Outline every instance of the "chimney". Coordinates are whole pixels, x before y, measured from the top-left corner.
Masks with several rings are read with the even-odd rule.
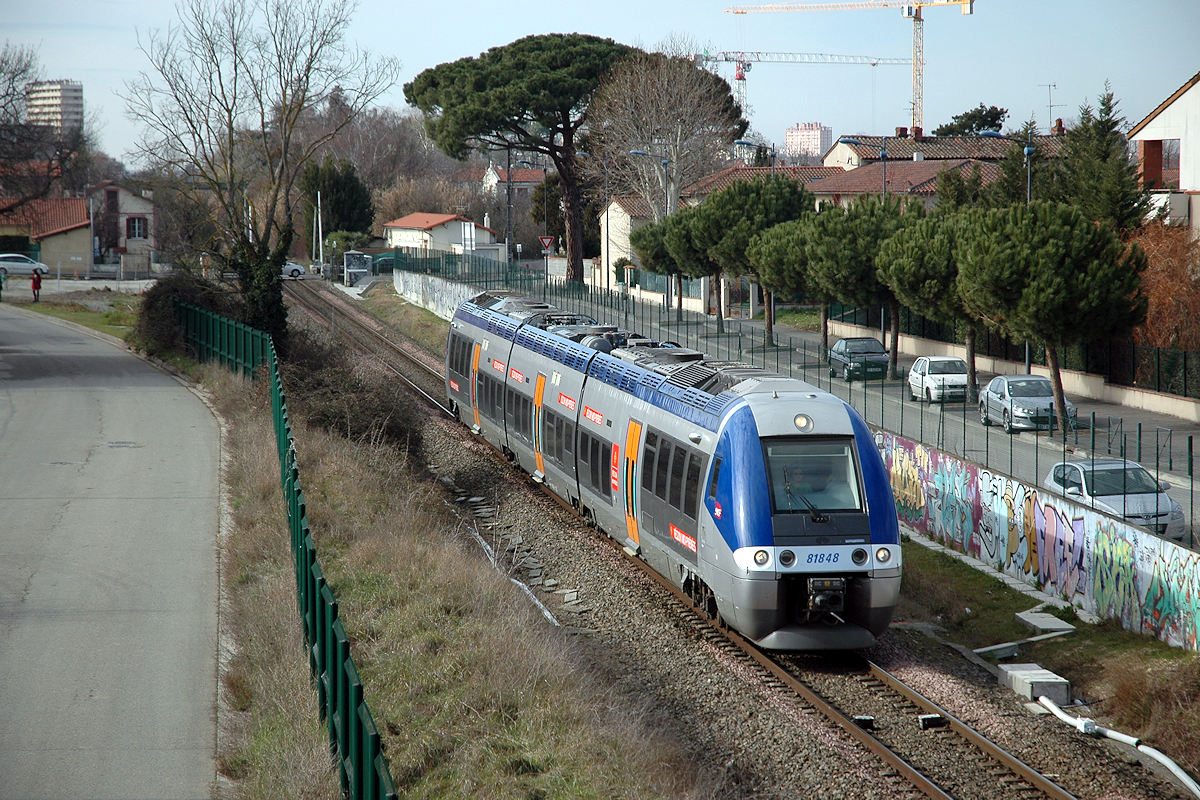
[[[908,134],[908,127],[898,126],[895,129],[895,138],[907,138]]]
[[[1056,136],[1060,136],[1064,135],[1065,131],[1062,118],[1057,118],[1053,127],[1051,131],[1052,135]]]
[[[920,141],[923,136],[923,128],[915,125],[912,129],[912,137],[914,141]]]

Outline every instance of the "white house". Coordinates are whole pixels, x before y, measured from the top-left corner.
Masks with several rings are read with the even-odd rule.
[[[417,212],[389,222],[383,226],[388,248],[405,248],[427,254],[437,251],[463,253],[483,251],[490,257],[503,260],[503,243],[497,244],[496,232],[465,217],[458,215]]]
[[[1135,142],[1143,185],[1149,188],[1158,206],[1166,209],[1172,223],[1189,225],[1194,233],[1200,234],[1200,73],[1197,73],[1132,128],[1128,135],[1129,141]]]
[[[99,263],[125,263],[140,268],[149,268],[156,246],[155,208],[151,195],[137,192],[111,181],[106,181],[86,189],[86,202],[92,221],[92,229]]]

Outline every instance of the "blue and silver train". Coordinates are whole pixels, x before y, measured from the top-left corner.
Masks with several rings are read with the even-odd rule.
[[[514,294],[491,291],[460,304],[452,321],[446,352],[448,398],[462,421],[602,530],[684,589],[702,608],[763,648],[785,650],[854,649],[871,646],[889,624],[900,591],[901,569],[898,518],[885,467],[864,419],[844,401],[807,383],[741,363],[715,361],[694,350],[654,340]]]

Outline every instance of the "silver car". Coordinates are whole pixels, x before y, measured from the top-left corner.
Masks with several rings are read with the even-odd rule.
[[[289,261],[283,264],[281,272],[284,277],[289,277],[297,279],[306,274],[306,270],[302,265]]]
[[[924,356],[916,359],[908,375],[909,392],[912,399],[924,399],[930,402],[956,400],[960,401],[965,400],[967,385],[967,366],[961,358],[947,356]]]
[[[1017,375],[1003,375],[995,377],[980,394],[979,403],[980,421],[985,426],[995,423],[1001,424],[1006,432],[1010,434],[1017,430],[1053,430],[1057,425],[1057,417],[1054,411],[1053,386],[1047,377],[1021,374]],[[1066,401],[1067,415],[1071,428],[1076,427],[1077,409],[1070,401]]]
[[[1081,503],[1116,516],[1166,538],[1182,542],[1185,535],[1184,513],[1181,505],[1164,493],[1170,488],[1170,483],[1157,481],[1145,468],[1135,462],[1117,458],[1065,461],[1054,465],[1043,482],[1044,487]]]
[[[36,271],[44,276],[50,271],[47,265],[34,260],[23,254],[7,253],[0,255],[0,274],[6,275],[31,275]]]

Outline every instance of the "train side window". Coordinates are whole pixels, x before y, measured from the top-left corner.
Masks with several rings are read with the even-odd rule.
[[[712,475],[708,489],[708,497],[715,499],[717,491],[718,482],[722,463],[722,459],[719,457],[715,458]]]
[[[692,452],[688,460],[683,511],[690,519],[696,519],[697,504],[702,478],[702,456],[698,453]]]
[[[676,445],[673,449],[670,479],[670,495],[669,504],[676,509],[682,509],[683,485],[688,455],[687,451]]]
[[[564,420],[563,430],[564,434],[560,437],[563,444],[564,462],[569,461],[573,454],[573,446],[575,434],[575,424],[569,420]]]
[[[670,463],[671,444],[663,438],[660,442],[659,452],[655,469],[654,495],[666,502],[667,498],[668,479]]]
[[[657,452],[658,438],[656,433],[649,431],[646,435],[645,444],[643,450],[642,479],[642,489],[649,491],[653,491],[653,483],[655,463],[655,457]]]

